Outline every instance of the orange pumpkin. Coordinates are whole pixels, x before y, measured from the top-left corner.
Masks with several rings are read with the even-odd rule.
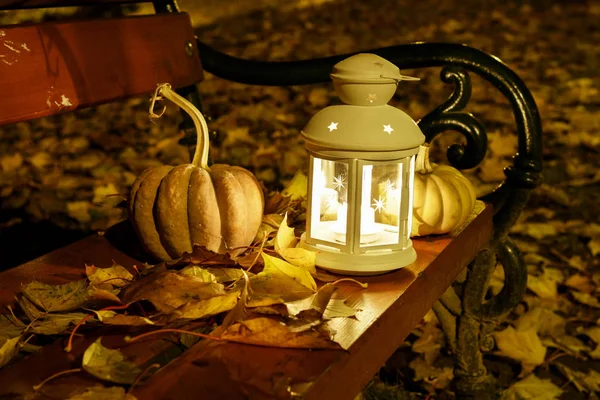
[[[190,103],[178,95],[167,86],[162,85],[157,92],[173,101],[192,115],[198,131],[202,133],[197,142],[193,163],[176,166],[161,166],[145,170],[132,185],[129,201],[129,216],[142,244],[151,255],[160,260],[169,260],[179,257],[185,252],[191,252],[194,245],[200,245],[217,253],[239,254],[252,242],[261,224],[264,206],[264,199],[261,186],[251,172],[241,167],[216,164],[208,168],[208,130],[202,114]]]

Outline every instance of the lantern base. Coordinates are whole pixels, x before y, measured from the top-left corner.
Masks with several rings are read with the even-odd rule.
[[[412,246],[412,241],[410,246],[403,250],[381,251],[373,251],[365,253],[347,254],[336,249],[328,250],[327,246],[317,245],[306,243],[305,238],[305,234],[303,234],[298,247],[304,248],[316,252],[316,265],[319,267],[337,274],[361,276],[378,275],[397,270],[409,265],[416,260],[416,252]]]

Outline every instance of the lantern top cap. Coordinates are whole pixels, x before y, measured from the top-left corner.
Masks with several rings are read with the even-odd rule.
[[[337,94],[345,104],[326,107],[313,116],[301,133],[308,149],[315,151],[340,152],[348,151],[355,152],[372,152],[389,153],[401,151],[416,152],[419,146],[424,143],[425,137],[416,123],[410,116],[399,109],[386,104],[396,91],[398,81],[404,79],[394,64],[374,54],[357,54],[336,64],[331,75]]]
[[[420,79],[402,75],[398,67],[387,60],[377,55],[368,53],[360,53],[345,59],[337,63],[334,67],[331,76],[332,80],[336,83],[397,83],[403,80],[415,81]]]

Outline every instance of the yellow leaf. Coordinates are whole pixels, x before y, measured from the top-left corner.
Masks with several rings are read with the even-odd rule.
[[[297,238],[295,237],[294,230],[287,225],[287,212],[278,228],[278,229],[274,245],[276,252],[288,262],[296,266],[307,269],[313,276],[317,274],[316,267],[316,254],[315,252],[300,248],[295,248],[298,242]]]
[[[203,300],[187,302],[171,313],[171,321],[178,320],[193,320],[215,315],[228,311],[234,308],[238,302],[239,292],[233,291],[226,294],[212,297]]]
[[[52,311],[56,312],[65,311],[69,311],[80,307],[88,299],[88,289],[86,280],[80,280],[61,285],[49,285],[38,281],[34,281],[22,287],[22,293],[33,303],[37,306],[46,311]]]
[[[114,263],[113,266],[106,268],[100,268],[86,265],[86,274],[91,284],[99,288],[105,289],[120,288],[124,287],[134,279],[133,275],[126,269],[122,266]]]
[[[243,283],[244,285],[240,294],[238,302],[225,317],[221,325],[221,329],[225,329],[235,322],[241,321],[245,319],[247,314],[247,308],[249,289],[249,278],[247,274],[243,271],[244,282]]]
[[[0,314],[0,338],[11,338],[16,337],[21,335],[26,325],[19,320],[14,318],[11,318],[7,315]]]
[[[538,336],[535,328],[531,327],[525,330],[516,330],[510,326],[504,330],[493,334],[497,345],[500,351],[505,355],[521,362],[526,370],[534,366],[541,365],[544,361],[546,353],[546,348],[542,343]]]
[[[596,308],[600,308],[600,301],[597,297],[587,293],[572,291],[571,294],[576,301],[582,304],[583,304]]]
[[[196,265],[190,265],[179,271],[179,275],[189,276],[193,276],[201,279],[205,282],[223,283],[236,281],[243,278],[245,270],[237,268],[225,268],[207,267],[203,267]]]
[[[87,348],[83,355],[82,366],[84,370],[98,378],[103,380],[121,384],[132,384],[142,371],[138,365],[126,360],[123,354],[118,350],[108,349],[101,344],[101,338],[99,338]]]
[[[558,293],[557,290],[557,282],[544,271],[544,274],[539,276],[529,275],[527,283],[527,288],[533,292],[541,298],[546,299],[555,299]]]
[[[20,337],[16,337],[9,339],[4,338],[0,337],[0,368],[9,363],[14,356],[18,353],[20,348],[19,343]]]
[[[561,363],[555,363],[556,366],[580,392],[595,392],[600,391],[600,374],[592,369],[590,369],[588,373],[581,371],[574,370]]]
[[[278,318],[268,317],[260,317],[233,324],[221,335],[222,339],[230,341],[271,347],[294,348],[309,348],[313,349],[322,348],[331,348],[340,349],[339,345],[330,339],[330,332],[324,330],[324,327],[316,327],[312,324],[308,325],[313,328],[294,332],[290,328]]]
[[[326,320],[328,319],[344,317],[347,318],[355,316],[359,310],[356,309],[347,305],[343,299],[331,299],[326,308],[323,314],[322,318]]]
[[[502,393],[501,400],[525,400],[529,399],[542,400],[553,400],[558,398],[564,392],[549,380],[543,380],[532,374],[530,374],[525,378],[514,384],[508,389]]]
[[[302,171],[298,171],[294,176],[286,188],[282,192],[282,196],[290,196],[292,200],[303,198],[307,196],[308,184],[308,180],[306,176]]]
[[[286,301],[292,301],[307,297],[313,294],[317,289],[316,283],[307,269],[298,267],[278,258],[267,255],[263,253],[262,255],[265,265],[263,271],[256,275],[250,278],[250,287],[255,294],[262,295],[268,295],[280,297]]]
[[[595,257],[600,254],[600,236],[597,236],[593,238],[587,243],[587,245],[593,257],[594,256]]]

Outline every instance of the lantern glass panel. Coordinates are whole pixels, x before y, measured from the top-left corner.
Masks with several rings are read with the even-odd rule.
[[[396,245],[400,243],[400,237],[401,205],[403,201],[408,201],[407,197],[408,193],[403,189],[404,171],[408,166],[403,161],[390,163],[380,163],[362,166],[362,181],[360,197],[361,206],[360,211],[360,247]]]
[[[310,236],[314,239],[320,240],[332,243],[346,244],[347,223],[348,221],[347,210],[348,188],[348,178],[349,166],[347,162],[327,160],[313,157],[313,166],[311,208],[311,219]]]

